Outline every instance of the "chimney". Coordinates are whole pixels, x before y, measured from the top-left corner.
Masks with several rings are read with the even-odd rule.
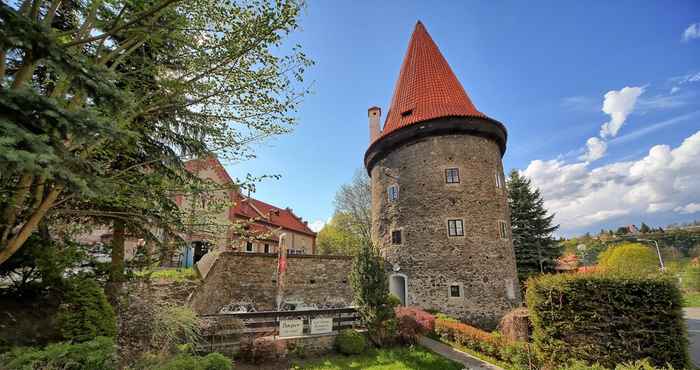
[[[374,106],[368,109],[369,127],[370,139],[370,143],[374,142],[381,134],[380,129],[381,108]]]

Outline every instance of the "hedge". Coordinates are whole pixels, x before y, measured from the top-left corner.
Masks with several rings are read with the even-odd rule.
[[[600,364],[606,367],[614,368],[616,364],[625,363],[647,358],[654,365],[660,367],[670,364],[677,369],[689,367],[687,334],[683,317],[681,293],[674,281],[663,277],[636,277],[595,273],[591,274],[575,274],[547,275],[529,280],[526,297],[532,323],[535,349],[539,357],[550,364],[561,364],[576,360]]]

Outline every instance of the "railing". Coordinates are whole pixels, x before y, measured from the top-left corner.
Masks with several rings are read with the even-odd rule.
[[[332,332],[337,332],[341,330],[360,326],[360,320],[358,312],[353,308],[341,308],[339,309],[325,309],[290,311],[274,311],[239,313],[227,313],[199,316],[206,321],[208,328],[204,334],[204,342],[199,349],[205,352],[216,351],[226,353],[234,352],[238,348],[241,337],[254,337],[279,336],[280,320],[303,320],[303,336],[310,336],[311,319],[320,318],[333,318]]]

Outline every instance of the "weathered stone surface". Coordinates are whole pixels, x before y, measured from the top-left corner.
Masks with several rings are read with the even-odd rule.
[[[480,326],[490,328],[509,310],[520,303],[514,251],[512,245],[506,189],[496,187],[496,176],[503,174],[500,149],[495,141],[483,137],[464,134],[443,134],[414,139],[387,150],[371,169],[372,189],[372,230],[373,238],[389,262],[389,266],[407,277],[407,304],[441,311]],[[448,219],[462,219],[464,223],[464,236],[448,237]],[[445,180],[446,168],[459,168],[460,184],[447,184]],[[399,184],[399,199],[389,203],[386,188],[393,184]],[[463,293],[461,298],[449,298],[449,286],[453,284],[460,285]],[[402,245],[391,245],[391,230],[402,230]],[[507,238],[502,240],[499,233],[499,221],[506,222]]]
[[[276,255],[252,253],[222,252],[214,263],[202,285],[193,296],[189,303],[198,314],[215,314],[224,306],[233,302],[250,303],[259,311],[275,309],[275,301],[277,293],[276,275],[277,259]],[[352,303],[352,289],[348,279],[352,261],[351,257],[340,256],[290,255],[288,259],[284,296],[285,301],[293,301],[320,308],[331,307],[345,307]]]

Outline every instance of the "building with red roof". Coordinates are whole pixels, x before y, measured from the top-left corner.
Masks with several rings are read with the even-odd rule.
[[[200,196],[196,202],[183,195],[176,196],[176,202],[186,213],[194,213],[207,220],[208,227],[194,231],[183,237],[192,244],[193,259],[195,263],[212,247],[222,250],[255,253],[277,253],[280,234],[287,234],[288,240],[287,250],[291,254],[315,254],[316,233],[309,228],[308,223],[294,213],[290,207],[283,208],[261,201],[243,193],[214,155],[206,158],[191,160],[185,163],[186,169],[201,179],[209,181],[216,185],[213,191],[205,197]],[[217,204],[207,207],[207,202],[201,199],[206,199]]]

